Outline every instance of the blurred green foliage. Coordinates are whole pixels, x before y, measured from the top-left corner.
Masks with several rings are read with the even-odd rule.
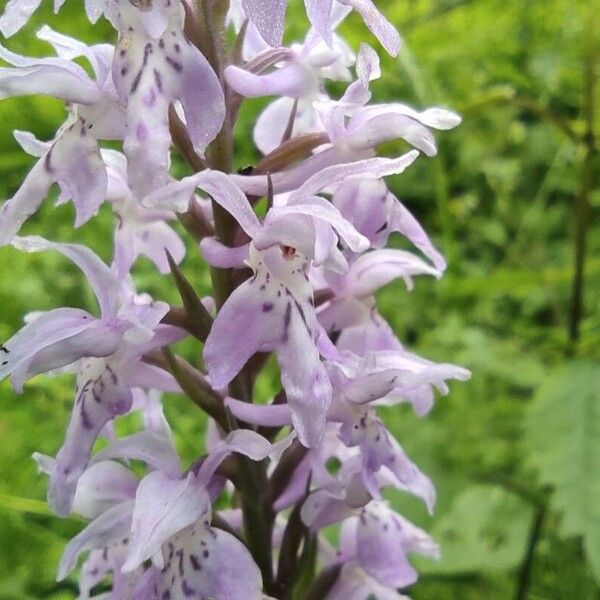
[[[383,0],[378,4],[404,35],[405,47],[399,59],[383,59],[383,77],[373,85],[376,100],[399,100],[419,107],[436,104],[452,107],[464,115],[460,129],[439,135],[440,154],[434,159],[423,159],[389,183],[425,225],[450,261],[448,272],[441,281],[420,280],[411,294],[397,282],[380,293],[380,308],[409,347],[429,358],[466,365],[474,373],[470,383],[453,385],[449,399],[440,399],[431,415],[421,420],[404,407],[385,410],[385,418],[409,454],[435,480],[439,499],[435,518],[430,519],[417,502],[395,493],[390,499],[412,519],[437,535],[445,555],[438,564],[419,561],[424,575],[410,593],[417,600],[490,599],[585,600],[599,597],[600,583],[600,309],[599,161],[593,152],[583,310],[578,343],[569,342],[567,331],[574,257],[575,209],[585,154],[585,55],[598,41],[600,26],[593,35],[594,2],[579,0]],[[63,545],[82,525],[76,520],[61,521],[50,515],[43,504],[46,481],[36,474],[31,452],[57,452],[73,398],[69,379],[37,378],[27,384],[24,396],[16,396],[5,381],[0,386],[0,599],[67,599],[76,596],[73,582],[54,583],[54,573]],[[24,313],[66,305],[96,309],[81,273],[54,253],[26,255],[5,247],[0,250],[0,339],[7,339],[20,325]],[[29,129],[48,140],[64,117],[63,106],[48,98],[17,98],[0,103],[0,197],[10,197],[33,161],[17,148],[9,129]],[[112,250],[112,216],[105,206],[93,221],[74,231],[71,206],[53,207],[49,200],[24,229],[55,239],[86,242],[108,261]],[[77,1],[71,0],[57,17],[46,7],[8,44],[15,52],[46,54],[49,49],[31,35],[42,23],[89,41],[114,39],[106,22],[90,28]],[[201,450],[205,420],[184,398],[168,397],[165,410],[177,434],[177,445],[187,461]],[[134,269],[139,287],[166,301],[176,301],[175,289],[143,260]],[[257,159],[247,144],[254,116],[264,101],[244,106],[238,132],[237,167]],[[201,293],[208,292],[208,276],[192,244],[182,268]],[[359,19],[352,17],[341,29],[356,47],[366,34]],[[262,380],[261,399],[277,388],[269,373]],[[199,351],[191,344],[182,350],[195,361]],[[293,19],[291,36],[301,31],[302,19]],[[390,145],[386,152],[397,153],[402,147]]]

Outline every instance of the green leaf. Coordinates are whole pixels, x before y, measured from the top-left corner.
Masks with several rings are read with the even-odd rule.
[[[527,419],[527,443],[532,463],[538,468],[541,481],[554,489],[551,499],[552,506],[562,514],[561,531],[566,536],[581,535],[595,578],[600,582],[600,365],[590,361],[574,361],[562,368],[547,379],[537,391]]]
[[[521,562],[525,549],[533,511],[529,505],[516,495],[496,485],[476,485],[466,490],[457,498],[448,512],[441,517],[432,529],[432,535],[441,546],[441,560],[436,562],[419,560],[419,569],[426,573],[444,573],[448,574],[473,573],[481,571],[500,572],[515,568]]]

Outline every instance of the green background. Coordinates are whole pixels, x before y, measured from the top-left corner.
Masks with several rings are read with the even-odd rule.
[[[372,85],[376,101],[399,100],[415,106],[444,105],[459,111],[465,119],[459,129],[438,134],[440,153],[435,159],[420,158],[404,175],[390,179],[390,185],[421,220],[450,263],[441,282],[423,278],[409,294],[399,281],[380,292],[380,308],[408,347],[432,359],[465,365],[474,373],[470,383],[453,384],[449,398],[439,398],[430,416],[421,420],[403,406],[385,412],[386,420],[411,457],[435,480],[439,498],[435,517],[429,518],[417,502],[396,493],[390,501],[440,540],[444,557],[439,563],[418,561],[424,575],[409,593],[416,599],[600,599],[600,368],[600,261],[598,155],[586,133],[586,78],[598,84],[600,23],[594,32],[592,20],[600,7],[594,1],[536,0],[404,0],[377,3],[403,34],[405,45],[399,59],[384,58],[383,77]],[[57,453],[73,399],[70,379],[37,377],[27,384],[23,396],[14,395],[7,381],[0,383],[0,599],[74,598],[74,581],[54,583],[56,565],[65,542],[81,528],[81,521],[55,519],[45,508],[45,479],[36,474],[31,452]],[[0,341],[11,337],[27,312],[71,305],[97,310],[82,274],[56,253],[26,255],[6,247],[0,250]],[[66,113],[59,102],[46,98],[15,98],[0,102],[0,198],[10,198],[32,163],[11,137],[11,128],[31,130],[49,140]],[[50,199],[24,229],[57,240],[83,241],[108,261],[112,251],[112,216],[108,207],[80,230],[73,230],[72,205],[54,208]],[[45,21],[59,31],[91,41],[115,39],[106,21],[93,28],[86,21],[77,0],[69,0],[58,17],[45,6],[7,46],[25,54],[48,54],[49,48],[32,34]],[[578,341],[568,339],[577,208],[587,196],[588,212],[580,221],[588,224],[583,313]],[[185,462],[202,450],[203,418],[184,398],[168,397],[165,405]],[[139,288],[167,301],[178,301],[174,287],[142,259],[134,269]],[[256,161],[248,142],[253,116],[265,102],[251,102],[244,108],[237,133],[237,167]],[[208,292],[208,276],[192,245],[181,268],[203,294]],[[355,48],[361,40],[375,43],[355,16],[341,29]],[[294,0],[291,39],[302,31],[303,16]],[[260,394],[266,398],[276,387],[271,370],[260,381]],[[200,349],[190,344],[182,349],[192,361],[198,358]],[[582,185],[583,164],[588,160],[590,184]],[[404,148],[392,143],[383,150],[391,156]],[[586,56],[592,56],[594,78],[586,70]]]

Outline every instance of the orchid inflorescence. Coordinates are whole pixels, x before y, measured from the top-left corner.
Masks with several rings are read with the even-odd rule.
[[[433,363],[406,350],[376,308],[376,290],[401,277],[410,290],[414,275],[441,276],[447,265],[415,218],[387,187],[383,177],[400,174],[420,156],[437,153],[431,129],[451,129],[461,121],[455,113],[436,107],[418,111],[399,103],[371,104],[370,82],[380,77],[379,55],[368,43],[353,50],[335,31],[353,10],[390,55],[399,53],[401,37],[370,0],[304,0],[310,28],[303,42],[282,46],[287,0],[85,0],[86,13],[93,24],[103,15],[117,31],[117,44],[88,45],[43,26],[36,35],[53,47],[55,57],[25,57],[0,46],[0,98],[32,94],[51,95],[65,102],[68,117],[52,141],[40,141],[29,132],[15,131],[17,142],[38,160],[16,192],[0,209],[0,242],[26,252],[57,251],[80,268],[98,300],[99,316],[70,307],[30,315],[25,326],[1,346],[0,377],[10,376],[17,392],[29,378],[42,373],[75,373],[74,408],[57,456],[34,455],[40,470],[49,477],[48,504],[59,517],[75,513],[91,521],[67,546],[58,569],[59,580],[71,574],[84,554],[79,577],[80,598],[99,597],[126,600],[305,598],[404,598],[398,592],[418,579],[408,554],[439,555],[437,543],[391,508],[381,493],[386,487],[413,494],[432,512],[436,493],[431,481],[410,460],[378,415],[378,407],[409,403],[420,417],[431,410],[435,390],[446,395],[450,379],[466,380],[470,373],[457,365]],[[73,201],[76,227],[92,219],[105,200],[115,213],[114,258],[108,266],[88,247],[18,234],[23,223],[37,211],[56,182],[61,202]],[[161,402],[161,391],[185,394],[209,415],[206,450],[191,466],[182,467]],[[254,166],[235,171],[235,127],[241,104],[249,97],[275,97],[256,120],[252,139],[263,158]],[[184,305],[171,306],[136,290],[130,269],[143,254],[177,285]],[[213,295],[200,299],[179,268],[186,247],[171,222],[177,217],[195,243],[212,273]],[[9,0],[0,19],[0,30],[7,38],[23,27],[42,0]],[[268,404],[253,402],[255,382],[272,353],[279,367],[281,390]],[[203,345],[203,368],[197,368],[168,347],[189,336]],[[119,437],[114,420],[135,410],[141,415],[139,432]],[[413,148],[398,157],[377,157],[377,147],[389,140],[402,140]],[[404,235],[424,256],[385,246],[392,234]],[[188,163],[191,174],[176,180],[170,170],[171,150]],[[329,97],[327,80],[348,83],[339,100]],[[340,523],[337,549],[322,530]]]

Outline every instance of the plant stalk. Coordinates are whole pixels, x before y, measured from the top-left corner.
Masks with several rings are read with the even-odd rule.
[[[572,347],[576,344],[580,335],[580,324],[583,314],[583,297],[587,248],[587,236],[590,210],[589,197],[592,187],[593,162],[595,155],[594,118],[596,49],[593,20],[594,16],[590,14],[590,23],[588,36],[589,44],[584,63],[584,93],[582,105],[582,111],[586,126],[586,130],[583,141],[584,145],[584,155],[582,160],[580,186],[575,201],[574,217],[575,221],[575,244],[574,269],[568,325],[568,339]]]

